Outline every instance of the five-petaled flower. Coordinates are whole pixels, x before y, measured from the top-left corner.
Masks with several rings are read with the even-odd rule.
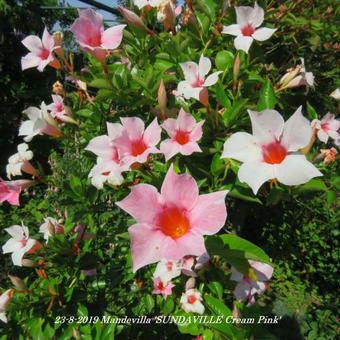
[[[56,234],[63,234],[64,232],[64,227],[54,218],[50,217],[46,217],[40,227],[39,230],[40,233],[43,233],[43,237],[46,241],[47,244],[49,237],[53,237]]]
[[[0,178],[0,203],[7,201],[9,204],[14,205],[20,205],[19,200],[19,198],[21,191],[27,188],[33,184],[33,181],[29,180],[23,180],[5,181]]]
[[[160,150],[165,156],[166,160],[168,160],[178,153],[185,155],[190,155],[194,152],[202,152],[197,142],[201,139],[203,133],[202,126],[205,121],[203,120],[197,123],[196,122],[193,116],[181,109],[177,119],[170,118],[166,119],[162,125],[162,127],[168,134],[170,138],[163,141],[160,145]]]
[[[56,68],[60,68],[60,64],[57,59],[54,58],[53,53],[55,48],[55,44],[53,36],[49,34],[45,27],[42,38],[41,40],[38,36],[31,35],[26,37],[22,42],[22,43],[30,52],[25,56],[21,59],[22,70],[35,67],[41,72],[43,71],[46,66],[50,64],[52,66]]]
[[[286,185],[297,185],[305,183],[311,179],[318,176],[322,176],[321,172],[301,154],[297,151],[306,146],[312,138],[312,130],[309,121],[301,114],[301,106],[285,123],[283,117],[275,110],[266,110],[259,112],[248,110],[252,125],[253,134],[242,132],[238,132],[232,135],[225,143],[222,158],[230,158],[235,159],[243,163],[238,172],[238,176],[241,182],[247,183],[252,189],[255,195],[262,184],[269,180],[275,179]]]
[[[184,311],[188,313],[192,312],[194,313],[203,314],[205,309],[204,306],[201,301],[203,300],[201,294],[197,289],[193,288],[194,289],[190,289],[186,290],[186,292],[182,294],[180,301],[181,306]]]
[[[231,269],[231,275],[230,279],[234,281],[238,282],[234,290],[234,294],[237,300],[242,301],[246,301],[251,304],[255,303],[255,294],[261,295],[265,291],[266,287],[265,282],[269,280],[272,276],[273,272],[273,267],[268,264],[256,261],[249,260],[249,266],[250,264],[248,275],[244,275],[236,270],[233,266]]]
[[[124,199],[116,204],[136,219],[137,223],[129,227],[134,272],[146,265],[157,262],[163,259],[178,260],[187,255],[201,256],[206,250],[203,235],[211,235],[217,233],[223,226],[226,220],[227,214],[225,202],[226,191],[222,191],[200,195],[196,181],[188,174],[176,175],[171,164],[159,193],[155,187],[147,184],[139,184],[133,187],[130,194]]]
[[[321,121],[317,119],[313,120],[312,125],[314,127],[317,129],[317,135],[320,141],[324,142],[322,143],[327,143],[329,139],[330,138],[334,140],[336,145],[340,145],[340,136],[339,132],[340,126],[340,120],[336,119],[335,120],[335,115],[330,113],[327,113],[321,120]]]
[[[154,288],[152,293],[155,294],[162,294],[163,298],[166,298],[167,296],[172,294],[172,289],[175,285],[170,281],[165,281],[161,278],[159,277],[155,277],[154,279],[153,277]]]
[[[184,81],[179,82],[177,89],[174,93],[177,96],[183,97],[187,99],[193,98],[202,102],[203,105],[208,106],[208,100],[207,87],[211,86],[217,83],[218,79],[218,75],[222,72],[220,71],[214,72],[206,78],[207,74],[209,73],[212,66],[210,59],[201,55],[200,59],[198,64],[192,61],[181,63],[180,66],[183,71],[185,79]]]
[[[31,250],[33,248],[37,241],[29,238],[29,231],[27,227],[22,224],[22,226],[14,225],[10,227],[5,229],[11,237],[3,246],[2,249],[4,254],[8,253],[12,253],[12,258],[13,264],[18,266],[22,266],[22,261],[24,254]]]
[[[224,26],[222,33],[231,35],[236,36],[234,41],[234,45],[237,50],[242,50],[247,54],[254,39],[258,41],[263,41],[267,40],[272,36],[276,29],[272,29],[264,27],[258,28],[263,23],[264,19],[264,10],[255,2],[254,9],[253,7],[245,6],[235,7],[236,14],[237,18],[237,24],[233,24],[228,26]]]
[[[81,48],[90,53],[101,62],[104,62],[109,50],[117,49],[121,43],[123,36],[123,31],[126,25],[117,25],[104,30],[103,17],[101,14],[97,13],[91,9],[87,9],[79,11],[79,16],[72,25],[70,30],[72,31]]]

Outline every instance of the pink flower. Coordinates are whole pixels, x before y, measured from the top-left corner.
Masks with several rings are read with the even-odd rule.
[[[234,45],[237,50],[242,50],[247,54],[254,39],[258,41],[264,41],[270,38],[277,29],[272,29],[264,27],[258,28],[264,21],[264,10],[255,2],[254,8],[246,6],[235,7],[236,14],[237,18],[237,24],[233,24],[228,26],[224,26],[222,33],[231,35],[236,36],[234,41]]]
[[[43,236],[46,241],[47,244],[48,242],[49,237],[53,237],[56,234],[63,234],[64,232],[64,227],[54,218],[50,217],[46,217],[45,219],[44,217],[44,223],[40,225],[39,232],[44,234],[43,235]]]
[[[170,282],[165,282],[159,277],[157,277],[153,279],[154,283],[154,289],[152,293],[155,294],[162,294],[163,298],[165,298],[165,300],[167,296],[172,294],[172,289],[174,286],[175,285]]]
[[[176,261],[163,259],[157,264],[155,271],[153,275],[154,278],[159,278],[165,282],[169,281],[176,277],[180,276],[181,272],[180,261]]]
[[[175,91],[175,96],[182,96],[186,99],[194,98],[201,101],[204,105],[207,100],[203,100],[202,96],[207,87],[214,85],[218,80],[218,76],[222,71],[215,72],[206,78],[206,76],[210,71],[212,65],[210,59],[201,55],[199,62],[199,64],[191,61],[180,64],[184,74],[185,80],[180,82],[178,85],[177,91]]]
[[[187,174],[177,175],[171,166],[164,180],[160,194],[156,188],[147,184],[139,184],[133,187],[131,193],[124,199],[116,204],[131,215],[138,222],[129,228],[131,242],[133,265],[133,272],[146,265],[165,259],[176,261],[187,255],[199,256],[206,251],[203,235],[211,235],[216,233],[223,227],[227,215],[225,203],[226,190],[203,195],[199,195],[198,187],[194,178]]]
[[[34,183],[30,180],[21,180],[9,181],[5,181],[0,178],[0,203],[6,201],[10,204],[19,206],[20,205],[19,200],[19,198],[21,191],[27,188]]]
[[[181,109],[177,119],[170,118],[166,119],[162,125],[162,129],[163,127],[171,138],[162,142],[160,146],[160,151],[164,154],[167,161],[171,158],[178,153],[180,153],[183,155],[190,155],[194,152],[202,152],[197,142],[201,139],[203,133],[202,126],[205,121],[203,120],[198,123],[197,124],[193,116]]]
[[[5,323],[7,323],[8,319],[7,321],[6,311],[8,307],[9,303],[13,296],[12,289],[10,289],[1,294],[0,297],[0,320],[4,322]]]
[[[65,106],[63,97],[59,95],[52,95],[52,97],[53,103],[50,104],[45,107],[50,111],[50,115],[54,118],[55,118],[62,122],[77,124],[75,120],[70,117],[71,112],[70,111],[69,107]]]
[[[71,30],[80,46],[86,51],[90,53],[96,58],[101,61],[104,61],[108,50],[116,49],[121,43],[123,35],[123,30],[126,25],[118,25],[104,30],[103,21],[103,17],[101,14],[97,13],[91,9],[88,9],[79,11],[79,16],[72,25],[70,30]]]
[[[42,38],[41,40],[38,36],[31,35],[22,40],[22,44],[31,52],[24,56],[21,60],[22,70],[35,67],[36,67],[41,73],[48,64],[53,64],[50,65],[58,68],[59,62],[53,57],[53,52],[55,48],[55,43],[52,35],[50,35],[45,27]]]
[[[312,125],[314,127],[317,129],[317,135],[320,141],[324,143],[328,142],[329,138],[332,138],[335,142],[337,146],[340,142],[340,136],[338,130],[339,132],[340,126],[340,120],[336,119],[335,120],[335,115],[330,113],[327,113],[321,120],[321,121],[317,119],[313,120]]]
[[[255,195],[262,184],[271,179],[276,179],[280,182],[286,185],[297,185],[305,183],[315,177],[322,176],[321,172],[301,154],[297,151],[306,146],[312,138],[312,130],[309,121],[301,114],[301,106],[285,123],[282,116],[276,110],[266,110],[259,112],[248,110],[252,125],[253,134],[242,132],[238,132],[232,135],[225,143],[222,158],[230,158],[235,159],[243,163],[239,169],[238,174],[239,181],[249,184]]]
[[[233,267],[231,269],[232,274],[230,278],[232,280],[238,282],[238,283],[234,290],[234,294],[236,298],[240,301],[247,301],[252,304],[255,303],[255,294],[261,295],[265,291],[266,287],[265,282],[269,280],[272,276],[273,272],[273,267],[267,264],[255,261],[249,260],[250,267],[249,270],[249,274],[246,276],[239,272]]]
[[[118,137],[122,135],[123,127],[120,123],[111,123],[107,122],[107,128],[108,134],[93,138],[85,149],[92,152],[97,155],[97,163],[91,170],[89,176],[93,185],[98,189],[102,189],[105,182],[107,182],[112,185],[120,185],[123,181],[122,172],[127,171],[130,167],[123,164],[118,146],[115,143]]]
[[[333,147],[329,149],[321,149],[320,152],[323,159],[324,164],[329,164],[335,161],[336,157],[337,153],[338,154],[337,150]]]
[[[140,118],[134,117],[128,117],[126,118],[120,118],[123,128],[121,135],[114,140],[114,144],[119,150],[123,164],[129,167],[134,163],[145,163],[149,155],[153,153],[161,153],[155,146],[159,143],[161,135],[161,130],[156,117],[146,129],[144,123]]]
[[[184,293],[182,295],[180,301],[181,306],[184,311],[188,313],[192,312],[194,313],[203,314],[205,309],[201,301],[202,301],[202,297],[200,292],[196,289],[189,289]]]
[[[22,224],[22,226],[16,225],[4,229],[9,233],[11,237],[3,246],[2,249],[4,254],[8,253],[12,253],[12,258],[13,264],[18,266],[22,266],[22,261],[24,254],[31,250],[36,243],[36,240],[29,238],[29,231],[27,227]]]

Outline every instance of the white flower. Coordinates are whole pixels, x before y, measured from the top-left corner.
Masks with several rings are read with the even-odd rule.
[[[201,301],[202,301],[202,297],[200,293],[197,289],[190,289],[183,293],[180,300],[181,306],[184,311],[188,313],[191,312],[201,314],[203,314],[205,309]]]
[[[324,142],[322,143],[327,143],[329,138],[332,138],[335,142],[336,145],[338,145],[340,140],[339,130],[340,128],[340,120],[336,119],[335,120],[335,115],[330,113],[327,113],[321,120],[321,121],[317,119],[313,120],[312,125],[314,127],[317,129],[317,135],[320,141]]]
[[[235,7],[236,14],[237,18],[237,24],[233,24],[228,26],[224,26],[222,33],[231,35],[236,36],[234,41],[234,45],[237,50],[242,50],[247,54],[254,39],[258,41],[264,41],[269,39],[276,30],[264,27],[258,28],[263,23],[264,19],[264,11],[256,2],[254,7],[245,6]]]
[[[198,66],[195,62],[191,61],[180,64],[184,74],[185,80],[180,82],[175,93],[176,96],[181,96],[187,99],[194,98],[201,101],[200,95],[202,90],[206,88],[215,84],[218,80],[218,76],[222,71],[215,72],[206,78],[207,74],[209,73],[212,66],[210,59],[201,55]]]
[[[6,165],[6,170],[8,178],[12,176],[22,175],[22,169],[26,162],[27,162],[33,158],[33,152],[28,149],[29,148],[27,144],[26,143],[22,143],[17,146],[17,148],[18,152],[15,154],[9,157],[7,167]]]
[[[242,132],[238,132],[232,135],[225,143],[222,158],[233,158],[243,163],[240,168],[238,174],[239,180],[248,184],[256,194],[262,184],[271,179],[276,179],[280,182],[286,185],[297,185],[305,183],[314,177],[322,176],[321,172],[311,163],[307,160],[305,156],[297,151],[309,144],[312,134],[312,130],[309,121],[301,114],[301,106],[285,123],[282,116],[276,110],[266,110],[259,112],[248,110],[252,125],[253,134]]]
[[[54,233],[63,233],[64,229],[62,225],[54,218],[50,217],[46,217],[45,219],[44,217],[44,223],[40,225],[39,232],[44,234],[43,236],[46,241],[47,244],[49,237],[53,236],[51,233],[51,226],[54,230]]]
[[[11,294],[12,290],[10,289],[1,294],[0,297],[0,320],[4,322],[5,323],[7,323],[8,319],[7,321],[6,311],[8,307],[8,305],[12,297],[11,298]]]
[[[331,97],[337,100],[340,100],[340,88],[337,88],[337,89],[333,91],[330,95]]]
[[[141,9],[146,6],[157,7],[163,0],[134,0],[134,4],[140,9]]]
[[[175,261],[163,259],[157,264],[153,277],[155,278],[159,277],[163,282],[168,282],[174,278],[179,276],[181,273],[181,269],[179,261]]]
[[[24,254],[28,252],[35,244],[36,240],[29,238],[29,231],[27,227],[22,224],[22,226],[16,225],[4,229],[9,233],[11,237],[3,246],[2,249],[4,254],[8,253],[12,253],[12,258],[13,264],[18,266],[22,266],[22,261]]]

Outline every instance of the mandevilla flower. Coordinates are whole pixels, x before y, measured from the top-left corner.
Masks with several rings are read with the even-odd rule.
[[[64,104],[64,100],[62,96],[58,95],[52,95],[52,98],[53,102],[45,107],[50,111],[50,115],[54,118],[62,122],[71,123],[76,124],[76,121],[70,117],[71,113],[70,109]]]
[[[146,6],[155,7],[156,7],[164,0],[134,0],[134,4],[140,9],[141,9]]]
[[[122,134],[123,126],[118,123],[111,123],[107,122],[107,127],[108,135],[98,136],[91,140],[85,149],[94,153],[97,157],[97,163],[91,170],[89,176],[93,185],[98,189],[102,189],[105,182],[107,182],[112,185],[120,185],[123,181],[122,172],[126,171],[130,168],[122,163],[121,155],[115,141]]]
[[[330,95],[331,97],[337,100],[340,100],[340,88],[338,88],[334,90]]]
[[[43,236],[46,241],[47,244],[49,237],[53,237],[56,234],[60,234],[64,233],[64,227],[54,218],[50,217],[46,217],[45,219],[44,217],[44,223],[40,225],[39,232],[44,234],[43,235]]]
[[[335,120],[335,115],[330,113],[327,113],[321,120],[321,121],[317,119],[313,120],[312,125],[314,127],[317,129],[317,135],[320,141],[324,142],[322,143],[327,143],[330,137],[331,138],[335,141],[336,146],[340,143],[340,135],[338,131],[339,131],[340,127],[340,120],[336,119]]]
[[[163,23],[165,29],[167,30],[172,29],[175,27],[176,23],[176,17],[181,14],[182,10],[182,6],[177,6],[176,8],[176,0],[161,0],[158,6],[157,11],[157,20],[162,23]]]
[[[10,204],[19,206],[20,205],[19,200],[19,198],[21,191],[27,188],[33,184],[33,181],[29,180],[21,180],[9,181],[5,181],[0,178],[0,203],[6,201]]]
[[[203,314],[205,309],[201,301],[203,300],[200,292],[196,289],[189,289],[184,293],[182,295],[180,301],[181,306],[184,311],[188,313],[192,312],[194,313]]]
[[[321,156],[323,159],[324,164],[329,164],[335,161],[336,157],[337,153],[338,154],[337,150],[333,147],[329,149],[321,149],[320,152]]]
[[[153,294],[162,294],[163,298],[167,299],[166,298],[167,296],[172,294],[172,289],[175,285],[169,281],[163,281],[162,278],[158,277],[157,277],[153,279],[154,287]]]
[[[23,111],[27,115],[29,119],[21,123],[19,130],[19,136],[25,136],[24,139],[25,142],[30,142],[35,136],[44,134],[55,137],[60,137],[62,133],[57,123],[48,111],[48,108],[43,102],[40,109],[36,107],[30,107]]]
[[[237,24],[233,24],[228,26],[224,26],[222,33],[231,35],[236,36],[234,41],[234,45],[237,50],[242,50],[247,54],[254,39],[258,41],[263,41],[267,40],[272,36],[276,29],[272,29],[264,27],[258,28],[264,21],[264,10],[255,2],[254,9],[253,7],[245,6],[235,7],[236,14],[237,18]]]
[[[252,125],[253,134],[242,132],[238,132],[232,135],[225,143],[222,158],[233,158],[243,163],[238,172],[238,177],[240,181],[248,184],[256,194],[261,185],[267,181],[272,179],[276,179],[280,182],[286,185],[297,185],[305,183],[311,179],[318,176],[322,176],[321,172],[311,163],[307,160],[305,156],[297,151],[308,144],[312,136],[312,130],[309,121],[301,114],[301,106],[285,123],[282,116],[276,110],[266,110],[259,112],[248,110]]]
[[[240,301],[247,301],[251,304],[255,303],[255,294],[261,295],[265,291],[266,287],[265,282],[269,280],[272,276],[273,272],[273,267],[268,264],[263,263],[256,261],[249,260],[249,264],[250,266],[248,275],[244,275],[236,270],[233,266],[231,269],[232,274],[230,278],[232,280],[238,282],[238,283],[234,290],[234,294],[236,298]]]
[[[10,300],[12,299],[13,293],[12,289],[10,289],[1,294],[0,297],[0,320],[4,322],[5,323],[7,323],[8,320],[6,315],[6,311],[8,307]]]
[[[160,150],[165,156],[166,160],[168,160],[178,153],[180,153],[183,155],[190,155],[194,152],[202,152],[197,142],[201,139],[203,133],[202,126],[205,121],[203,120],[197,123],[196,122],[193,116],[181,109],[177,119],[170,118],[166,119],[162,125],[162,128],[167,132],[171,139],[167,139],[160,144]]]
[[[8,253],[12,253],[12,258],[13,264],[18,266],[22,266],[22,261],[24,254],[31,250],[37,241],[29,238],[29,231],[27,227],[22,224],[22,226],[14,225],[8,228],[5,228],[5,231],[9,233],[11,237],[3,246],[2,249],[4,254]]]
[[[55,47],[55,43],[52,35],[49,34],[45,27],[42,38],[41,40],[38,36],[31,35],[22,40],[22,44],[31,52],[21,59],[22,70],[35,67],[41,72],[43,71],[46,66],[50,64],[52,66],[56,68],[60,67],[58,60],[54,58],[53,53]]]
[[[206,250],[203,235],[211,235],[217,233],[223,226],[226,220],[227,214],[225,202],[226,190],[207,194],[199,195],[198,187],[194,178],[187,174],[177,175],[171,165],[165,178],[159,194],[155,187],[147,184],[138,184],[133,187],[130,194],[124,199],[116,204],[136,219],[137,223],[129,227],[134,272],[144,266],[164,259],[176,261],[187,255],[201,256]]]
[[[121,135],[115,139],[114,144],[118,147],[121,158],[124,165],[128,166],[128,167],[134,163],[145,163],[149,155],[153,153],[161,153],[155,146],[159,143],[161,136],[161,130],[156,117],[146,129],[143,120],[137,117],[127,117],[125,118],[120,118],[123,128]]]
[[[26,143],[22,143],[17,146],[17,148],[18,152],[15,154],[9,157],[7,166],[6,167],[7,177],[10,178],[13,176],[22,175],[22,171],[31,175],[34,176],[37,174],[36,169],[33,167],[29,161],[33,158],[33,152],[28,149],[29,148],[27,144]]]
[[[177,91],[174,92],[176,96],[182,96],[186,99],[194,98],[202,102],[203,105],[207,106],[208,102],[207,87],[211,86],[217,83],[218,79],[218,75],[223,71],[217,71],[205,78],[210,71],[212,65],[210,59],[201,55],[198,66],[195,62],[191,61],[179,64],[184,74],[185,80],[178,83]]]
[[[104,30],[103,21],[103,17],[101,14],[97,13],[91,9],[87,9],[79,11],[79,17],[75,20],[70,29],[74,35],[81,48],[90,53],[101,62],[103,62],[107,56],[108,50],[116,49],[121,43],[123,36],[123,31],[126,25],[118,25]]]

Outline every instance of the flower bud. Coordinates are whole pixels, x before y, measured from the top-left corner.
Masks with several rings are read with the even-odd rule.
[[[63,95],[64,92],[63,85],[58,81],[56,82],[52,85],[52,92],[58,95]]]
[[[62,47],[63,45],[63,33],[59,31],[58,31],[54,33],[53,32],[53,37],[56,48],[57,46]]]
[[[17,290],[26,290],[27,287],[26,286],[24,282],[18,277],[10,275],[8,275],[9,278],[12,283]]]
[[[195,278],[192,277],[188,279],[185,285],[185,290],[187,290],[195,288],[196,281]]]
[[[36,265],[38,264],[29,259],[23,259],[22,262],[22,266],[30,268],[38,266]]]
[[[166,91],[163,80],[162,78],[161,80],[158,91],[158,102],[160,106],[160,109],[163,115],[165,115],[167,103],[167,96]]]

